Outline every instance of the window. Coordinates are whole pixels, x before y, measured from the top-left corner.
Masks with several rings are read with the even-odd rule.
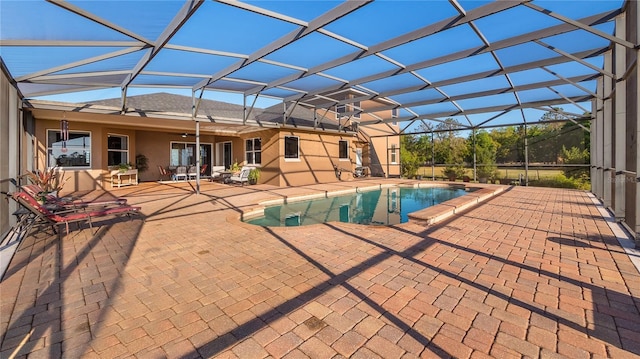
[[[349,150],[349,145],[348,141],[344,140],[339,140],[339,159],[349,159],[349,153],[348,148]]]
[[[340,105],[336,105],[336,118],[339,119],[346,116],[343,114],[347,112],[347,106],[344,104],[338,104]],[[353,111],[361,110],[360,103],[361,105],[360,101],[355,101],[353,104],[349,105],[350,110]],[[361,116],[360,112],[352,115],[353,118],[358,118],[358,120]]]
[[[171,151],[170,166],[184,166],[195,165],[196,161],[196,150],[195,143],[171,142]]]
[[[246,163],[249,164],[255,164],[253,165],[261,164],[261,138],[252,138],[246,140],[245,143]]]
[[[108,166],[114,166],[118,165],[122,163],[129,163],[129,145],[128,136],[120,135],[109,134],[107,140],[107,148]]]
[[[396,164],[397,163],[397,159],[396,144],[392,144],[391,146],[390,157],[390,161],[392,164]]]
[[[361,105],[360,101],[357,101],[353,103],[353,111],[361,110],[360,104]],[[352,116],[355,118],[360,118],[361,116],[361,114],[359,113],[357,113]]]
[[[391,117],[394,118],[398,118],[399,114],[399,109],[397,108],[393,108],[391,111]]]
[[[285,159],[299,159],[299,138],[295,136],[285,136],[285,150],[284,148],[285,155]]]
[[[337,119],[341,118],[346,111],[346,105],[344,104],[339,104],[341,105],[336,105],[336,117]]]
[[[47,152],[48,156],[47,163],[48,167],[60,166],[63,167],[68,167],[91,168],[91,136],[90,132],[84,131],[69,131],[69,136],[67,141],[62,141],[62,135],[60,130],[47,130]]]

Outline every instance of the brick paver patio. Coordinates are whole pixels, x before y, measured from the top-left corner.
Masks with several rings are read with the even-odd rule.
[[[1,298],[0,357],[57,358],[194,358],[198,357],[281,358],[315,358],[510,357],[627,358],[640,356],[640,275],[585,192],[567,190],[514,187],[466,211],[428,228],[411,222],[391,227],[370,227],[341,223],[285,228],[262,228],[239,222],[238,215],[264,199],[305,194],[357,185],[352,182],[294,188],[255,186],[243,187],[204,183],[200,195],[193,194],[190,183],[146,184],[114,191],[114,195],[126,195],[130,202],[142,206],[147,220],[110,220],[93,233],[86,227],[59,238],[44,228],[22,242],[0,287]]]

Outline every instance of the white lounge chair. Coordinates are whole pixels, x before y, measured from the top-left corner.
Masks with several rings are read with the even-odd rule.
[[[186,181],[187,181],[188,177],[187,174],[187,170],[186,166],[178,166],[174,175],[175,179],[178,180],[182,179]]]
[[[188,180],[195,179],[197,179],[196,178],[198,174],[197,167],[193,165],[192,165],[188,167],[187,174],[187,178]]]
[[[246,183],[248,183],[248,179],[251,168],[247,167],[243,167],[239,174],[233,175],[228,180],[232,183],[240,183],[242,186]]]

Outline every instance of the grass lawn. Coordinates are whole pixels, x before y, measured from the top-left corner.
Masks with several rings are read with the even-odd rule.
[[[582,189],[586,190],[590,188],[590,184],[588,180],[587,181],[571,178],[567,178],[564,176],[558,176],[564,174],[563,170],[550,168],[537,168],[533,167],[528,170],[529,180],[529,185],[545,187]],[[503,180],[510,179],[505,184],[516,182],[522,174],[523,179],[526,171],[522,168],[506,167],[498,167],[499,178]],[[422,176],[426,179],[430,179],[432,175],[433,171],[432,167],[420,167],[417,174]],[[445,166],[435,166],[435,179],[441,179],[444,177],[443,173]],[[466,169],[466,174],[473,181],[473,173],[472,169]],[[463,179],[459,178],[456,180],[460,181]]]
[[[535,180],[552,178],[564,172],[558,169],[529,169],[529,180]],[[499,168],[498,167],[499,178],[505,178],[518,179],[520,175],[525,176],[525,170],[521,168]],[[418,175],[421,175],[426,178],[430,178],[432,175],[432,167],[422,167],[417,171]],[[443,177],[444,166],[435,166],[435,177]],[[467,169],[466,173],[469,177],[473,177],[473,169]]]

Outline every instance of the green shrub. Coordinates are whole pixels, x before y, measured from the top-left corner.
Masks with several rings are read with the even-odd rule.
[[[590,182],[580,178],[568,178],[563,174],[559,174],[551,178],[545,178],[537,180],[530,180],[529,183],[530,186],[548,187],[559,188],[590,190]]]

